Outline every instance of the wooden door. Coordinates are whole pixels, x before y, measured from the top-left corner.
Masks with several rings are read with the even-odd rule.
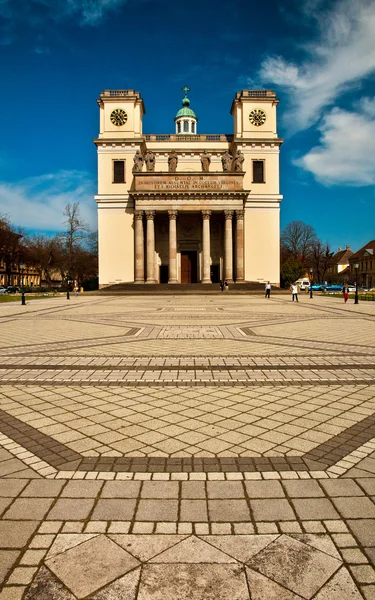
[[[197,256],[195,251],[186,251],[181,253],[181,283],[183,284],[196,283],[197,273]]]

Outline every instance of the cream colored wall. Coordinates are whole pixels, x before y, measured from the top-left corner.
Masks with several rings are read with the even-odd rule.
[[[245,171],[244,182],[244,190],[251,190],[251,195],[266,194],[279,194],[279,151],[277,145],[272,148],[253,148],[248,146],[245,149],[240,147],[245,159],[243,166]],[[256,184],[252,182],[253,173],[252,160],[265,160],[264,171],[265,183]]]
[[[126,204],[114,203],[103,203],[98,202],[98,209],[99,254],[99,286],[101,287],[116,283],[134,281],[134,242],[133,215],[131,210],[125,208]]]
[[[245,246],[244,252],[245,256],[245,281],[258,281],[265,282],[269,280],[272,284],[279,285],[280,279],[280,252],[279,233],[280,229],[279,216],[279,208],[275,207],[269,208],[245,208],[244,230]]]
[[[133,158],[137,148],[128,149],[119,147],[115,149],[98,149],[98,194],[127,194],[132,184],[133,177],[132,170],[134,163]],[[125,184],[113,183],[113,160],[125,160]]]

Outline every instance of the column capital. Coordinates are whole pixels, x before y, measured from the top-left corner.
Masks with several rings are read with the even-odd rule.
[[[145,212],[147,221],[148,220],[154,220],[155,214],[156,216],[156,211],[148,210],[146,211]]]
[[[243,220],[244,218],[244,210],[236,210],[235,213],[236,220]]]
[[[142,220],[143,218],[144,211],[140,210],[136,210],[135,212],[134,210],[134,219],[138,220]]]
[[[170,220],[176,220],[178,215],[178,211],[176,210],[168,210],[168,215]]]
[[[212,211],[208,210],[202,210],[201,213],[202,213],[202,217],[205,221],[207,219],[209,220],[212,214]]]
[[[225,221],[226,220],[232,220],[233,215],[234,211],[232,210],[224,210]]]

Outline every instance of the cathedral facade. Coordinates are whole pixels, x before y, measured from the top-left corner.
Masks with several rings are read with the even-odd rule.
[[[187,94],[190,90],[185,85],[182,106],[175,116],[174,134],[143,134],[142,121],[145,109],[140,93],[130,90],[105,90],[97,101],[100,109],[100,132],[96,142],[98,157],[98,193],[95,198],[98,207],[99,261],[99,288],[126,282],[183,284],[200,283],[211,285],[225,279],[229,282],[269,282],[279,286],[280,227],[279,219],[281,196],[279,192],[279,150],[282,140],[277,136],[276,111],[278,100],[274,92],[267,90],[244,90],[236,94],[232,103],[233,134],[198,134],[198,119],[191,107]]]

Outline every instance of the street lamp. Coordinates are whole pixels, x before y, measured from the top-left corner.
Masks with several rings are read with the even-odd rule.
[[[313,291],[312,287],[313,279],[313,268],[311,267],[309,271],[310,273],[310,299],[314,298],[313,297]]]
[[[24,278],[23,274],[24,272],[25,266],[23,262],[22,261],[19,265],[19,269],[21,276],[21,305],[26,305],[24,289]]]
[[[356,283],[355,295],[355,299],[354,303],[357,304],[359,303],[358,296],[358,274],[359,264],[357,261],[354,265],[354,267],[356,274],[356,280],[355,285]]]
[[[67,300],[70,300],[70,293],[69,291],[71,279],[69,275],[67,278],[67,297],[66,295]]]

